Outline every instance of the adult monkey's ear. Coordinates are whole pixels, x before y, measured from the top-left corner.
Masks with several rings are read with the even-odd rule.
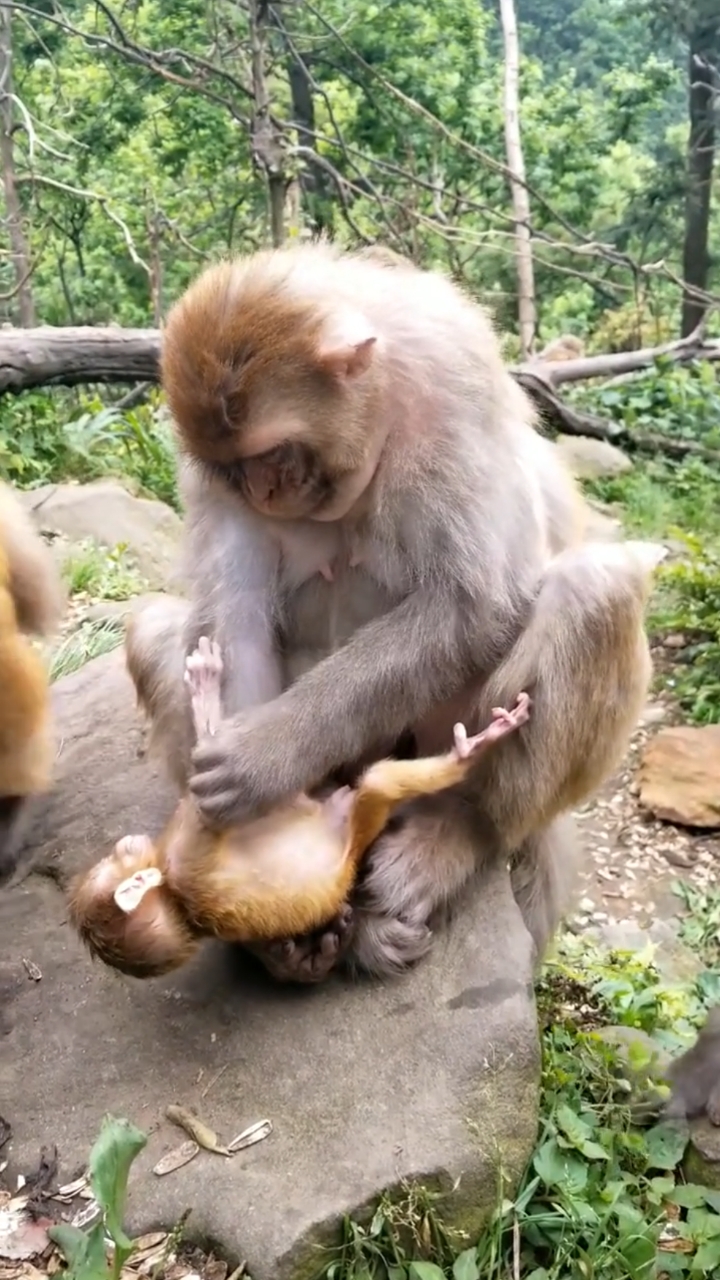
[[[341,380],[351,380],[363,374],[370,368],[378,341],[378,335],[370,321],[360,312],[349,309],[331,314],[324,326],[318,342],[317,359],[320,368]]]

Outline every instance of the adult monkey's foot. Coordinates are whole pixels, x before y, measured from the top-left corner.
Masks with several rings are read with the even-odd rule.
[[[325,926],[308,934],[264,944],[255,944],[248,948],[261,962],[276,981],[309,984],[316,984],[327,978],[345,954],[353,938],[355,927],[354,913],[350,904],[345,904],[335,918]]]

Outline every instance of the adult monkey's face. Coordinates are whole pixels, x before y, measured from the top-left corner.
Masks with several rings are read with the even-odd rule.
[[[377,402],[383,379],[377,337],[366,317],[342,305],[337,307],[291,294],[273,274],[273,258],[263,255],[244,263],[218,265],[200,277],[171,311],[163,337],[162,378],[183,451],[227,482],[255,510],[274,519],[340,519],[367,486],[375,470],[379,453]]]

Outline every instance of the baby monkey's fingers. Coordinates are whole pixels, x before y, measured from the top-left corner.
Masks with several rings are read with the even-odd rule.
[[[221,698],[221,679],[223,664],[219,644],[204,636],[199,639],[197,649],[186,657],[184,679],[190,690],[193,715],[197,737],[215,733],[222,719]]]
[[[454,741],[454,752],[458,760],[466,760],[472,756],[477,758],[490,746],[529,720],[531,701],[527,693],[523,692],[518,696],[515,707],[511,710],[499,707],[492,710],[492,723],[480,733],[469,738],[464,726],[460,723],[456,724],[453,729]]]

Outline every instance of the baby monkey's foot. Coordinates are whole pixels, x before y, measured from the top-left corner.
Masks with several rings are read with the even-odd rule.
[[[346,903],[330,923],[309,934],[264,945],[256,945],[252,949],[273,977],[279,981],[313,984],[323,981],[337,965],[349,947],[354,931],[353,908]]]
[[[468,738],[464,725],[459,723],[454,726],[454,753],[459,760],[464,760],[471,756],[478,756],[490,746],[529,720],[531,701],[527,693],[520,692],[515,706],[511,711],[504,708],[492,708],[492,723],[478,735]]]
[[[222,719],[221,696],[221,679],[223,664],[219,644],[203,636],[199,639],[197,649],[186,658],[184,679],[190,690],[192,710],[197,738],[215,733]]]

